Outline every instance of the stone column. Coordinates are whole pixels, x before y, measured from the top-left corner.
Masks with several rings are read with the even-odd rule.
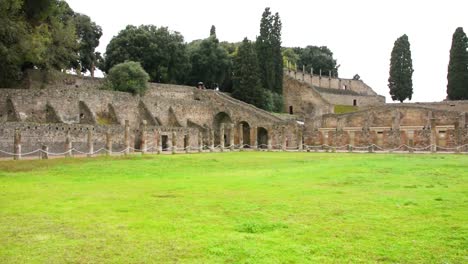
[[[258,148],[257,130],[257,127],[255,126],[251,128],[251,147],[255,150],[259,149]]]
[[[242,151],[244,147],[243,144],[244,146],[243,131],[243,125],[241,122],[239,125],[239,147],[240,151]]]
[[[219,134],[220,138],[220,151],[222,152],[224,151],[225,143],[225,134],[224,136],[225,130],[224,123],[221,123],[220,126],[220,136]]]
[[[230,151],[234,151],[234,134],[235,130],[234,127],[235,127],[233,122],[232,124],[231,122],[230,127]]]
[[[70,134],[70,131],[67,131],[66,135],[65,144],[66,157],[71,157],[72,155],[72,142]]]
[[[431,148],[431,152],[435,153],[436,151],[437,153],[437,135],[435,118],[430,118],[430,125],[431,133],[430,140]]]
[[[210,152],[213,152],[215,148],[214,143],[215,145],[215,140],[214,129],[210,129],[209,132],[209,136],[210,140],[209,138],[210,144]]]
[[[329,142],[328,135],[328,131],[320,131],[321,135],[321,144],[322,142],[321,146],[323,150],[324,149],[327,153],[329,149]]]
[[[21,158],[21,133],[20,129],[16,128],[14,134],[14,154],[15,154],[13,158],[15,159],[13,160],[20,160]]]
[[[157,150],[157,154],[161,154],[162,150],[162,136],[159,130],[156,130],[155,133],[155,142],[156,140],[155,146]]]
[[[411,130],[407,131],[408,146],[410,147],[409,150],[410,153],[413,153],[414,151],[413,146],[414,148],[414,131],[412,130]]]
[[[106,143],[107,155],[112,155],[112,135],[110,131],[107,131],[106,134]]]
[[[186,132],[186,142],[185,153],[187,153],[187,155],[190,151],[190,132],[188,129]]]
[[[49,158],[48,151],[48,146],[44,145],[42,145],[41,148],[42,152],[41,153],[41,159],[47,159]]]
[[[303,141],[302,143],[303,132],[301,127],[299,127],[297,132],[298,132],[297,138],[298,144],[298,151],[301,152],[303,151]]]
[[[124,154],[127,155],[130,153],[130,131],[129,120],[125,120],[124,140],[125,148]]]
[[[198,151],[200,154],[203,150],[203,134],[201,130],[198,130]]]
[[[87,138],[88,153],[87,155],[88,157],[92,157],[93,155],[94,150],[93,133],[91,128],[89,131],[88,129]]]
[[[172,132],[172,154],[175,154],[176,152],[177,144],[177,140],[176,136],[177,136],[176,132]]]
[[[353,131],[348,131],[349,137],[349,144],[348,148],[349,152],[353,152],[353,148],[355,144],[355,132]]]
[[[270,127],[269,132],[267,135],[268,136],[267,139],[267,149],[270,153],[272,150],[272,135],[273,129],[271,128]]]
[[[287,149],[286,143],[287,139],[286,134],[286,129],[283,125],[282,130],[282,141],[281,148],[282,146],[282,151],[286,151]]]
[[[141,133],[141,140],[140,149],[142,154],[146,154],[147,150],[147,135],[146,131],[147,127],[147,121],[145,120],[143,120],[141,126],[140,125]]]

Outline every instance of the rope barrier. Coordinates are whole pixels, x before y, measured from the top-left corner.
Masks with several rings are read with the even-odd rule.
[[[128,147],[120,151],[111,151],[106,148],[101,148],[95,151],[89,152],[83,151],[73,148],[64,152],[51,152],[39,149],[25,153],[14,153],[2,150],[0,150],[0,154],[16,157],[21,156],[29,156],[37,153],[41,153],[53,156],[63,156],[63,155],[76,153],[84,155],[95,155],[101,153],[101,152],[119,154],[132,151],[137,152],[162,151],[184,151],[188,152],[192,151],[215,150],[229,150],[252,149],[283,149],[283,145],[279,144],[273,145],[261,144],[254,146],[247,144],[237,144],[225,146],[219,145],[213,146],[209,145],[180,147],[170,147],[162,148],[155,146],[151,146],[143,150],[130,147]],[[436,150],[462,152],[468,152],[468,143],[460,146],[448,147],[440,146],[433,144],[423,147],[414,147],[403,144],[397,147],[388,149],[382,147],[375,144],[372,144],[368,146],[354,146],[350,144],[339,146],[332,146],[327,144],[317,145],[309,145],[303,144],[303,150],[308,151],[322,149],[328,151],[328,150],[347,149],[350,151],[355,150],[364,150],[386,152],[391,152],[405,149],[408,151],[423,151]],[[285,150],[290,151],[301,150],[298,145],[294,147],[286,147]]]

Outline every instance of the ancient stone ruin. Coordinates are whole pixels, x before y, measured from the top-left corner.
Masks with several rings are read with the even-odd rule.
[[[449,151],[458,152],[467,151],[468,137],[467,118],[468,102],[446,102],[426,104],[385,104],[384,97],[377,94],[362,81],[333,78],[287,71],[285,75],[284,88],[285,111],[292,115],[278,115],[270,113],[233,98],[227,94],[211,90],[199,90],[194,87],[151,83],[145,96],[136,96],[126,93],[99,89],[102,85],[102,79],[66,75],[66,78],[44,85],[30,80],[24,88],[2,89],[0,95],[0,157],[12,157],[18,158],[31,156],[47,158],[51,155],[88,155],[139,152],[169,153],[184,152],[251,150],[311,150],[332,151],[342,150],[389,151]],[[334,105],[353,105],[359,107],[359,111],[343,114],[334,114]]]

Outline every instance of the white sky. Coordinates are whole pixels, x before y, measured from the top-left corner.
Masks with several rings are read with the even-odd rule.
[[[283,46],[327,45],[334,53],[334,57],[338,60],[340,77],[351,78],[356,73],[378,93],[387,97],[387,102],[391,102],[387,85],[390,55],[394,41],[403,34],[407,34],[410,40],[414,70],[413,81],[414,94],[412,102],[433,101],[441,101],[446,97],[447,71],[452,35],[456,28],[460,26],[468,33],[468,0],[382,0],[351,0],[291,1],[237,0],[233,1],[213,0],[184,1],[180,0],[125,0],[104,1],[100,0],[66,0],[76,12],[87,14],[94,21],[103,28],[103,36],[98,50],[104,53],[106,46],[112,37],[129,24],[135,25],[148,24],[167,27],[182,34],[187,42],[207,37],[212,24],[216,26],[218,38],[222,41],[239,42],[246,36],[253,41],[258,34],[261,15],[265,7],[271,7],[273,12],[279,12],[283,25],[282,36]]]

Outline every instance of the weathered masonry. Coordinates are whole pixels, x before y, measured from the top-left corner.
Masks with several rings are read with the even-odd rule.
[[[377,94],[375,91],[361,80],[335,78],[330,76],[313,75],[309,73],[286,70],[285,73],[284,87],[285,111],[291,114],[297,114],[301,116],[318,116],[323,114],[332,113],[334,105],[343,105],[363,107],[385,105],[385,97]]]
[[[326,144],[332,146],[340,146],[349,145],[357,147],[374,145],[378,148],[385,149],[400,149],[402,145],[416,149],[431,151],[468,151],[468,114],[464,112],[435,109],[431,108],[412,105],[386,105],[352,113],[338,115],[330,114],[311,118],[306,121],[305,144],[316,145]]]
[[[205,149],[216,148],[226,148],[242,146],[246,148],[278,148],[284,138],[289,145],[296,145],[298,140],[297,131],[303,128],[294,121],[283,119],[277,116],[235,99],[225,94],[210,90],[198,90],[192,87],[160,84],[152,84],[144,97],[135,96],[125,93],[97,89],[101,81],[97,79],[80,78],[71,76],[67,80],[49,84],[46,88],[14,89],[2,89],[0,96],[0,151],[14,151],[15,134],[19,132],[21,136],[21,153],[27,153],[47,146],[50,152],[61,153],[66,152],[73,148],[76,152],[89,153],[91,144],[93,150],[104,149],[118,152],[126,149],[144,151],[148,149],[155,150],[187,149],[187,147],[197,149],[202,145]]]

